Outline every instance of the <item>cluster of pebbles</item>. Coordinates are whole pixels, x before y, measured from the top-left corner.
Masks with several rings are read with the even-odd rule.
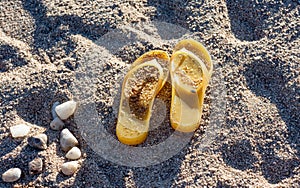
[[[66,175],[71,175],[75,173],[79,167],[79,164],[77,160],[81,157],[81,150],[77,147],[79,144],[78,140],[75,137],[67,128],[64,128],[64,124],[63,120],[68,119],[75,112],[77,105],[76,101],[71,100],[61,104],[59,102],[55,102],[52,107],[51,111],[53,120],[50,124],[50,128],[53,130],[60,131],[60,145],[62,150],[66,153],[65,157],[71,161],[63,163],[61,167],[61,172]],[[48,139],[47,135],[42,133],[32,136],[27,139],[29,145],[34,148],[40,150],[47,150],[47,145]],[[31,126],[24,124],[21,124],[10,127],[10,131],[13,138],[22,138],[27,136],[30,132]],[[5,182],[14,182],[20,179],[22,173],[21,169],[17,168],[12,168],[5,171],[2,175],[2,180]],[[30,175],[31,174],[38,174],[42,172],[43,168],[43,160],[38,157],[31,161],[28,165]]]

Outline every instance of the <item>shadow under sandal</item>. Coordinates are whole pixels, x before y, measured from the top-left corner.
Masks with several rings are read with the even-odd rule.
[[[165,83],[168,77],[169,57],[167,53],[163,51],[158,50],[154,50],[144,54],[135,61],[129,71],[126,75],[123,82],[122,88],[122,92],[119,109],[118,119],[116,129],[116,134],[120,142],[124,144],[131,145],[136,145],[144,142],[148,134],[149,128],[149,124],[153,103],[156,96]]]
[[[209,52],[206,49],[202,44],[192,39],[187,39],[179,42],[175,47],[172,56],[171,55],[170,71],[172,82],[172,97],[170,115],[171,124],[174,129],[178,131],[185,132],[191,132],[196,130],[200,125],[201,118],[202,114],[205,92],[212,74],[213,66]]]

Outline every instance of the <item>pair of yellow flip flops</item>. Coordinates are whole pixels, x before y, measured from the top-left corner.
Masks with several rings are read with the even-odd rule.
[[[207,87],[212,73],[213,65],[209,53],[202,44],[192,39],[185,39],[176,44],[171,59],[166,52],[159,50],[150,51],[141,56],[133,63],[131,68],[125,77],[123,83],[117,124],[116,129],[116,134],[120,142],[129,145],[136,145],[144,142],[148,134],[149,129],[149,125],[153,103],[156,96],[167,80],[170,72],[172,83],[172,96],[170,114],[171,125],[175,130],[183,132],[191,132],[195,130],[199,127],[201,118],[205,93]]]

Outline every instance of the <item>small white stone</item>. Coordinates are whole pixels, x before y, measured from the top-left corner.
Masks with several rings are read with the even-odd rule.
[[[79,159],[81,156],[81,152],[79,148],[78,147],[74,147],[68,151],[66,155],[66,158],[73,160]]]
[[[28,143],[31,147],[43,150],[47,149],[47,144],[48,138],[46,134],[39,134],[28,138]]]
[[[14,182],[18,180],[21,176],[21,170],[18,168],[12,168],[8,170],[2,174],[2,180],[5,182]]]
[[[255,55],[254,60],[259,60],[263,58],[260,56],[256,56]]]
[[[56,117],[50,124],[50,128],[53,130],[61,130],[64,126],[64,122],[58,117]]]
[[[34,159],[30,162],[29,163],[28,165],[29,169],[29,173],[32,174],[37,174],[42,172],[43,168],[43,160],[40,158],[36,158]]]
[[[67,162],[62,165],[61,168],[61,169],[64,174],[69,176],[70,175],[74,174],[78,168],[79,166],[78,162],[76,161],[70,161],[72,162]]]
[[[60,103],[56,101],[57,102],[54,102],[51,109],[51,113],[53,118],[54,119],[58,117],[56,113],[55,109]]]
[[[65,120],[69,118],[75,111],[76,109],[76,105],[77,103],[75,101],[71,100],[72,101],[68,101],[57,106],[56,106],[55,110],[57,115],[58,115],[61,120]]]
[[[63,151],[67,151],[71,149],[73,147],[78,145],[78,141],[70,131],[66,128],[62,130],[60,134],[60,144],[62,148]]]
[[[10,131],[13,138],[23,137],[27,135],[28,135],[28,134],[30,131],[30,127],[24,124],[20,124],[15,126],[10,127]]]

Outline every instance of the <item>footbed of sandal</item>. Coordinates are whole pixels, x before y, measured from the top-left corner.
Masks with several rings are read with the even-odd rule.
[[[174,129],[183,132],[191,132],[196,130],[200,125],[206,88],[207,88],[212,72],[213,66],[210,55],[203,45],[196,41],[192,39],[188,39],[180,41],[175,47],[174,51],[171,57],[170,69],[172,82],[172,97],[170,115],[171,124]]]
[[[146,53],[140,57],[132,64],[131,68],[125,77],[123,82],[122,89],[122,93],[120,103],[118,118],[116,129],[116,134],[120,142],[129,145],[136,145],[144,142],[148,134],[150,117],[154,100],[155,97],[163,86],[166,81],[168,77],[169,56],[166,52],[158,50],[154,50]]]

